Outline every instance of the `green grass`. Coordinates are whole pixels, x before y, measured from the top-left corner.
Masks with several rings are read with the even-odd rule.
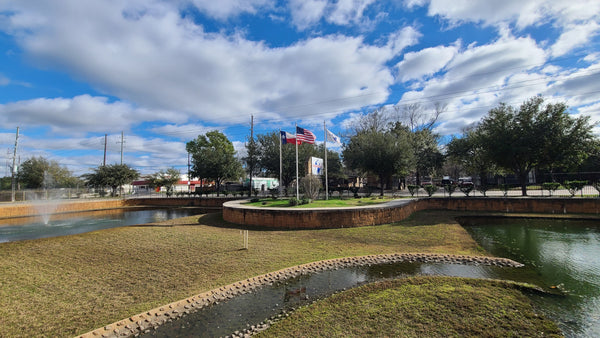
[[[249,231],[249,250],[239,250],[244,246],[240,230],[222,220],[221,214],[194,216],[168,221],[156,226],[138,226],[117,228],[70,236],[6,243],[0,243],[0,337],[24,337],[41,336],[64,337],[77,335],[144,311],[212,289],[254,276],[296,265],[331,258],[401,252],[445,253],[454,254],[485,254],[461,226],[454,222],[453,213],[432,211],[415,214],[404,222],[382,226],[340,229],[285,231]]]
[[[375,336],[398,337],[481,337],[505,337],[509,336],[530,337],[563,336],[555,323],[537,315],[527,297],[519,290],[521,286],[506,282],[449,277],[413,277],[411,278],[373,283],[338,294],[297,310],[290,317],[276,323],[258,336],[263,337],[360,337]]]
[[[293,206],[293,208],[315,208],[338,207],[346,207],[361,206],[385,203],[394,199],[390,197],[386,197],[380,198],[379,196],[375,197],[354,198],[342,199],[338,198],[334,198],[327,200],[315,200],[310,203],[302,205]],[[275,200],[266,198],[267,199],[262,199],[257,202],[246,203],[249,205],[257,207],[291,207],[289,204],[289,199],[279,199]]]

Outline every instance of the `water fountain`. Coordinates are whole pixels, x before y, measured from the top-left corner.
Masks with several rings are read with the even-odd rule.
[[[55,193],[53,189],[55,185],[55,181],[52,175],[48,172],[44,170],[43,176],[42,187],[42,191],[40,197],[34,192],[29,194],[30,199],[39,216],[41,217],[42,221],[45,225],[48,225],[50,220],[51,215],[56,211],[60,202],[59,196]]]

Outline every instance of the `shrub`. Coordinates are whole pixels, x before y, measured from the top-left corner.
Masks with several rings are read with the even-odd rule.
[[[599,194],[599,198],[600,196],[600,181],[595,181],[597,182],[593,182],[592,185],[598,192]]]
[[[311,199],[305,196],[303,196],[300,202],[301,205],[303,205],[311,203]]]
[[[250,201],[251,203],[255,203],[260,201],[260,199],[255,197],[256,198],[251,198]]]
[[[578,190],[582,190],[582,189],[587,183],[587,181],[579,181],[573,180],[575,181],[564,181],[563,186],[568,190],[571,195],[572,198]]]
[[[542,184],[542,188],[543,190],[547,190],[549,191],[549,195],[552,196],[554,192],[555,191],[560,187],[560,183],[556,182],[547,182]]]
[[[418,190],[419,186],[417,185],[407,185],[407,187],[411,196],[414,196],[415,192]]]
[[[430,184],[429,185],[425,185],[424,188],[430,198],[438,189],[438,187],[434,185]]]
[[[349,188],[350,192],[352,192],[354,196],[354,198],[359,198],[359,197],[358,193],[359,189],[358,187],[351,187]]]
[[[482,193],[484,197],[488,196],[486,194],[489,189],[489,185],[485,184],[483,184],[479,186],[478,185],[477,190],[480,191]]]
[[[459,188],[465,195],[466,196],[468,197],[470,193],[474,188],[475,187],[471,184],[467,185],[461,185]]]
[[[289,200],[289,205],[292,206],[297,206],[299,203],[298,199],[295,197],[291,197]]]
[[[452,184],[448,184],[444,185],[444,189],[448,194],[451,198],[452,193],[454,193],[457,187],[457,185],[453,183]]]

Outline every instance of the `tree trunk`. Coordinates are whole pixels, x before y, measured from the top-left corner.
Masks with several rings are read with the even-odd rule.
[[[380,187],[381,187],[380,190],[380,196],[384,196],[384,176],[386,175],[381,174],[379,175]]]
[[[527,171],[519,173],[519,178],[520,184],[521,186],[522,196],[527,196],[527,181],[528,173]]]

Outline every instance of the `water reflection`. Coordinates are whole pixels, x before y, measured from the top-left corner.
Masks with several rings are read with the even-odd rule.
[[[76,234],[117,227],[166,221],[167,220],[181,217],[203,213],[203,209],[191,208],[135,208],[133,209],[117,209],[52,215],[47,224],[41,217],[27,217],[7,219],[0,220],[0,243],[6,242],[61,236]]]
[[[469,217],[460,220],[479,244],[491,253],[516,260],[525,263],[526,269],[531,271],[530,275],[538,279],[536,284],[550,288],[557,288],[566,293],[566,297],[553,297],[546,295],[532,295],[534,302],[551,318],[556,321],[567,336],[600,336],[600,226],[597,221],[554,220],[544,219],[503,219],[473,218]]]
[[[229,335],[236,331],[242,331],[250,325],[255,325],[282,312],[306,304],[310,301],[328,296],[338,291],[358,286],[367,283],[393,278],[397,278],[415,275],[433,275],[456,276],[480,278],[495,278],[503,275],[503,271],[519,270],[521,268],[504,268],[489,266],[474,266],[454,264],[391,263],[377,265],[342,268],[335,270],[329,270],[301,276],[278,283],[260,288],[251,293],[242,295],[191,314],[183,318],[159,326],[157,330],[143,335],[143,337],[212,337]]]

